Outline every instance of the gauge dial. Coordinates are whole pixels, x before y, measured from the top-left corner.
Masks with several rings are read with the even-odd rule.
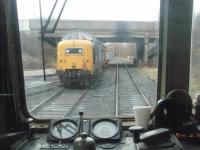
[[[78,127],[76,123],[70,120],[63,120],[56,122],[53,127],[52,131],[52,135],[57,138],[61,139],[65,139],[73,137],[77,132],[78,131]]]
[[[99,138],[106,139],[114,137],[117,133],[118,133],[119,129],[117,125],[114,121],[110,120],[101,120],[103,121],[99,121],[95,123],[94,122],[93,130],[94,131],[92,131],[95,136]]]

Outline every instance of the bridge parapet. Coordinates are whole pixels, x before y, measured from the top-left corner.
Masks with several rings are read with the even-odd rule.
[[[61,36],[68,31],[77,30],[83,30],[89,32],[95,36],[100,37],[107,37],[115,35],[115,36],[119,36],[140,37],[138,38],[146,37],[146,34],[147,36],[156,38],[158,36],[157,33],[158,26],[157,22],[151,21],[97,21],[77,20],[60,20],[57,26],[55,35],[53,36]],[[38,19],[32,19],[30,20],[29,21],[29,25],[30,31],[40,31],[40,20]],[[52,28],[55,22],[55,20],[54,20],[50,22],[48,30]]]

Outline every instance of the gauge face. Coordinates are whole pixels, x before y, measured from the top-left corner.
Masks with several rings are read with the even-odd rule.
[[[94,125],[93,128],[93,134],[97,137],[104,139],[110,138],[116,135],[118,131],[118,127],[117,126],[114,122],[105,120],[100,122],[99,122]]]
[[[61,139],[65,139],[73,137],[76,133],[78,129],[77,125],[74,123],[70,121],[64,120],[62,121],[60,121],[54,124],[52,131],[52,135],[57,138]]]

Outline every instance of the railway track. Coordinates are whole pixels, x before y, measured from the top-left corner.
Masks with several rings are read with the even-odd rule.
[[[81,111],[85,112],[85,116],[88,117],[133,117],[133,106],[145,106],[150,105],[150,104],[144,94],[133,75],[126,65],[124,65],[124,68],[119,68],[117,64],[116,70],[112,69],[112,78],[108,78],[106,74],[107,80],[103,79],[105,78],[103,76],[101,80],[105,80],[105,81],[98,81],[97,83],[103,82],[100,84],[88,91],[89,92],[79,99],[78,103],[75,104],[67,115],[68,116],[77,117],[78,112]]]
[[[115,105],[114,96],[113,94],[115,90],[114,82],[115,84],[115,76],[112,76],[112,75],[111,69],[113,72],[114,70],[113,68],[109,68],[110,70],[105,70],[104,72],[99,78],[96,82],[87,92],[73,107],[70,112],[66,115],[66,117],[70,116],[71,117],[78,117],[78,112],[83,111],[84,113],[84,117],[88,118],[93,117],[108,117],[113,116],[114,112],[114,103]]]
[[[88,118],[95,117],[110,117],[114,115],[114,107],[115,103],[114,98],[115,85],[114,87],[115,81],[115,76],[113,76],[113,71],[116,69],[112,68],[108,68],[110,69],[104,71],[103,75],[101,75],[94,85],[94,86],[91,87],[78,101],[66,115],[66,117],[78,117],[78,112],[83,111],[84,113],[84,117]]]
[[[36,118],[45,119],[59,119],[68,117],[73,115],[73,113],[76,113],[77,116],[79,111],[84,111],[85,113],[85,107],[84,107],[87,102],[85,104],[83,100],[88,93],[90,91],[98,85],[98,83],[95,84],[89,89],[88,90],[70,89],[65,89],[63,88],[57,91],[53,94],[48,97],[40,103],[39,104],[34,106],[30,111],[34,117],[35,116]],[[99,97],[102,95],[100,95],[96,93],[95,97]],[[81,106],[78,105],[81,104]]]
[[[133,111],[132,106],[143,106],[150,105],[141,88],[137,82],[134,76],[130,70],[127,66],[122,67],[116,66],[118,67],[111,67],[104,70],[104,72],[98,79],[91,88],[86,90],[72,89],[64,89],[61,87],[53,88],[47,93],[43,93],[49,97],[44,98],[38,102],[29,109],[32,114],[37,118],[44,119],[58,119],[70,117],[78,117],[78,112],[83,111],[84,113],[84,117],[88,118],[99,117],[133,117]],[[35,99],[40,99],[36,97]]]
[[[61,119],[65,117],[68,112],[74,105],[77,101],[86,91],[87,90],[67,89],[63,88],[58,91],[54,93],[45,100],[39,105],[35,107],[31,110],[31,112],[36,118],[45,119]]]
[[[151,103],[152,108],[155,108],[157,103],[156,98],[157,100],[157,85],[156,81],[146,77],[144,74],[141,74],[141,71],[137,70],[139,69],[134,68],[130,68],[131,71],[134,72],[134,76],[141,88],[146,97],[149,101],[150,105]]]
[[[62,90],[61,83],[58,79],[58,77],[54,75],[49,75],[45,83],[44,80],[43,82],[42,76],[30,76],[25,78],[25,88],[26,100],[27,108],[29,111],[31,113],[46,102],[47,101],[52,98],[53,98],[54,94],[58,93]]]
[[[133,74],[129,69],[125,63],[123,68],[121,67],[119,68],[117,64],[116,83],[116,97],[115,102],[116,100],[116,107],[115,105],[116,111],[115,116],[118,117],[132,117],[134,113],[133,111],[133,107],[136,106],[150,106],[149,100],[146,97],[138,83],[135,78]]]
[[[46,103],[51,100],[55,98],[64,91],[64,88],[63,88],[56,90],[52,95],[52,91],[51,94],[51,95],[46,98],[45,99],[41,101],[28,111],[30,111],[30,112],[34,114],[35,113],[40,109],[42,108],[40,107],[46,107]]]

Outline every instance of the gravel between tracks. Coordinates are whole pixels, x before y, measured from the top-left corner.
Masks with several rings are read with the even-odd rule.
[[[94,88],[91,88],[83,98],[77,105],[73,111],[70,115],[72,117],[78,117],[78,112],[83,111],[84,113],[84,117],[113,117],[115,113],[115,100],[114,102],[115,96],[115,82],[116,68],[110,67],[107,69],[105,69],[103,73],[99,78]]]

